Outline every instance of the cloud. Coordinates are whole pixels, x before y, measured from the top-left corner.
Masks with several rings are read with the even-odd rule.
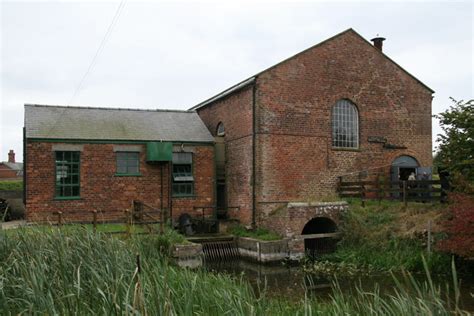
[[[438,113],[450,104],[448,97],[469,98],[473,93],[472,3],[318,2],[192,2],[128,2],[125,6],[118,22],[92,70],[72,104],[76,105],[148,108],[168,108],[185,109],[270,66],[350,27],[369,39],[379,33],[387,38],[383,50],[404,68],[434,89],[433,112]],[[67,104],[89,65],[117,9],[118,2],[83,2],[52,2],[30,3],[2,2],[1,7],[1,49],[0,160],[4,160],[9,148],[13,148],[21,158],[22,145],[23,103]],[[434,125],[434,133],[440,129]]]

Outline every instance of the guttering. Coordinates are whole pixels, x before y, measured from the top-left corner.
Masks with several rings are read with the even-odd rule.
[[[241,89],[255,82],[256,78],[257,77],[251,77],[235,85],[208,99],[193,107],[188,110],[189,111],[194,111],[211,103],[216,101]]]

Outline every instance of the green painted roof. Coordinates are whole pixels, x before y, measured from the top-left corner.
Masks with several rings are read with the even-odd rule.
[[[76,107],[68,106],[56,106],[29,104],[25,104],[25,124],[26,138],[57,139],[104,140],[182,141],[197,142],[213,142],[212,136],[196,112],[192,111],[158,110],[146,110],[111,108]]]

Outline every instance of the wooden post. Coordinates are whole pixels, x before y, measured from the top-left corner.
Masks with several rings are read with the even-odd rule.
[[[404,207],[407,208],[407,183],[404,179],[403,184],[403,199]]]
[[[125,213],[126,223],[126,233],[127,237],[130,236],[130,226],[131,218],[130,213],[128,209],[127,209],[123,212]]]
[[[140,254],[138,253],[137,252],[136,257],[137,273],[139,274],[141,273],[141,269]]]
[[[376,179],[376,198],[378,201],[379,206],[381,202],[380,192],[381,188],[380,187],[380,176],[381,175],[377,174]]]
[[[430,220],[428,220],[428,226],[427,247],[428,254],[431,255],[431,250],[432,236],[431,232],[432,228],[432,221]]]
[[[359,171],[358,177],[360,188],[361,204],[361,206],[365,208],[365,199],[364,201],[365,193],[365,186],[361,183],[362,181],[362,175]]]
[[[97,210],[94,210],[92,211],[93,215],[93,232],[96,233],[97,229]]]
[[[164,231],[164,210],[162,209],[160,209],[160,234],[163,235]]]
[[[57,212],[58,216],[58,226],[62,226],[62,212],[60,211]]]
[[[341,192],[342,182],[342,176],[339,176],[338,179],[337,187],[337,191],[340,195]]]

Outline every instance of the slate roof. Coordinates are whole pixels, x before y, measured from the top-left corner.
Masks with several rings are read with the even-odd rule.
[[[68,106],[56,106],[29,104],[25,104],[25,126],[26,138],[92,140],[127,140],[156,141],[213,142],[214,139],[195,111],[159,110],[146,110],[111,108],[78,107]]]
[[[14,170],[20,171],[23,170],[23,163],[14,163],[3,161],[4,162],[0,162],[9,168],[9,169]]]

